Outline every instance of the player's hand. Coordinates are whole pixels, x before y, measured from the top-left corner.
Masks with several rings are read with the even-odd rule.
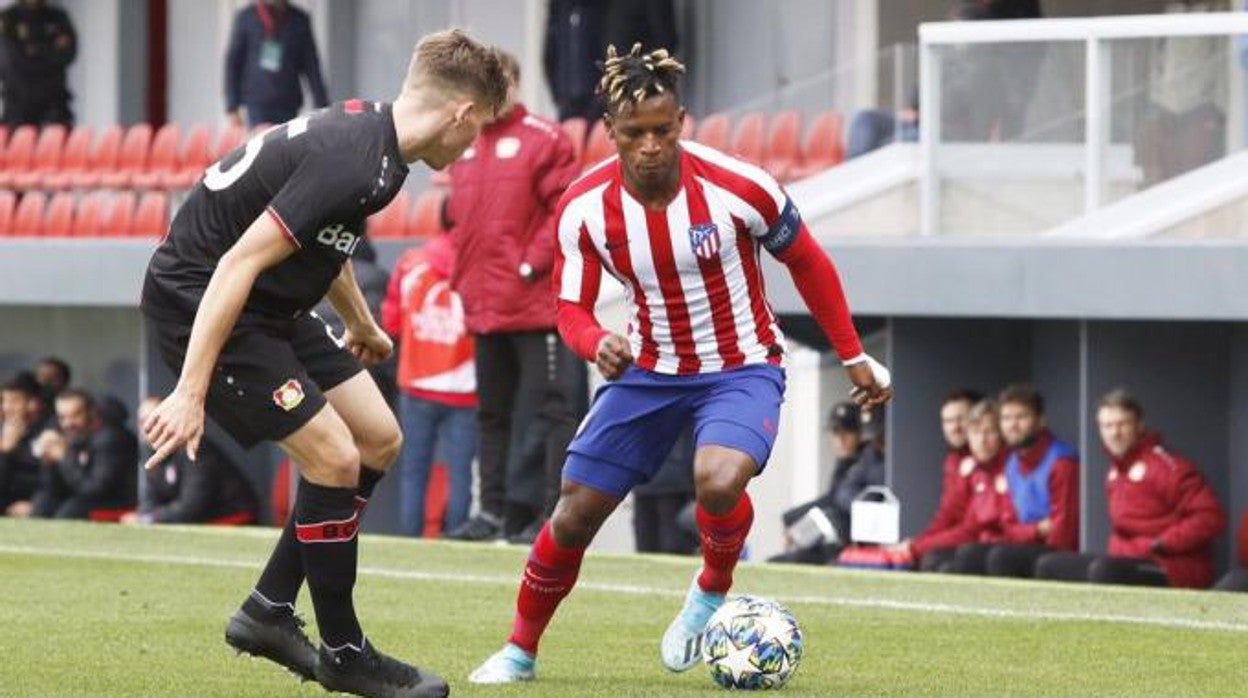
[[[150,469],[161,463],[181,446],[185,445],[188,458],[195,460],[204,429],[204,407],[202,401],[175,389],[173,393],[153,409],[141,426],[147,440],[151,445],[155,452],[145,463],[145,468]]]
[[[595,363],[600,373],[607,381],[617,380],[634,360],[627,340],[617,334],[608,334],[601,339],[598,345]]]
[[[1048,517],[1046,517],[1037,523],[1036,530],[1039,535],[1043,538],[1048,538],[1052,531],[1052,520]]]
[[[856,360],[845,367],[853,387],[850,392],[850,398],[866,410],[887,403],[892,397],[891,376],[884,366],[868,355],[864,354]]]
[[[32,451],[43,465],[50,465],[62,461],[65,457],[68,447],[67,442],[63,435],[52,429],[47,429],[32,441]]]
[[[358,327],[347,329],[344,335],[345,347],[359,360],[366,365],[371,365],[386,360],[393,352],[393,341],[374,321]]]
[[[244,125],[241,110],[236,109],[227,113],[227,120],[230,125],[239,128],[243,128]]]

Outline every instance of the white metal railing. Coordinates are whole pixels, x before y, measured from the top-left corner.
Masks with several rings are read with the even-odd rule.
[[[1083,81],[1083,214],[1101,208],[1104,196],[1106,156],[1110,146],[1109,117],[1111,102],[1109,86],[1111,65],[1109,41],[1182,37],[1230,37],[1248,34],[1248,13],[1205,13],[1103,17],[1087,19],[1056,19],[980,22],[948,22],[923,24],[919,29],[920,99],[920,230],[925,236],[941,232],[941,179],[939,165],[941,141],[942,92],[941,87],[942,51],[963,45],[1024,44],[1039,42],[1082,42],[1084,62]]]

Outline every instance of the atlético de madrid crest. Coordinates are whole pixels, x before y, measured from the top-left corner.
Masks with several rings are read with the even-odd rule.
[[[721,244],[718,228],[715,223],[701,223],[693,225],[689,228],[690,241],[693,252],[699,257],[705,259],[713,259],[718,256]]]

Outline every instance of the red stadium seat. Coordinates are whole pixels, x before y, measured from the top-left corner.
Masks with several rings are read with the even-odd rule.
[[[112,170],[116,167],[123,133],[122,127],[114,124],[103,131],[89,154],[86,168],[82,171],[71,176],[70,186],[77,188],[92,188],[98,185],[103,174]]]
[[[168,190],[187,189],[194,185],[202,175],[204,170],[212,164],[211,149],[212,132],[206,124],[196,124],[190,131],[184,145],[175,169],[163,178],[161,186]]]
[[[680,140],[688,140],[692,138],[696,127],[696,119],[687,113],[683,121],[680,136]]]
[[[752,163],[761,163],[763,158],[766,129],[766,115],[760,112],[753,112],[742,117],[737,124],[730,146],[730,150],[734,155]]]
[[[40,133],[31,158],[30,167],[24,171],[14,173],[14,186],[20,189],[41,189],[45,177],[59,167],[68,129],[64,126],[57,123],[43,127]]]
[[[438,189],[427,189],[420,194],[411,210],[407,221],[406,232],[407,237],[424,237],[436,235],[442,230],[441,221],[441,209],[445,193]]]
[[[5,148],[4,167],[0,171],[0,188],[13,188],[17,180],[31,168],[34,150],[38,136],[38,130],[33,126],[25,125],[19,127],[14,131]]]
[[[88,512],[88,520],[97,523],[119,523],[124,516],[135,511],[133,508],[118,508],[116,509],[93,509]]]
[[[228,125],[221,133],[215,147],[211,152],[210,162],[215,162],[220,159],[240,145],[243,141],[245,132],[241,127],[234,125]]]
[[[799,160],[800,151],[801,117],[798,111],[786,111],[776,115],[772,120],[766,142],[763,166],[781,182],[788,182]]]
[[[131,228],[134,212],[136,195],[132,192],[126,191],[113,196],[103,215],[99,231],[99,237],[123,237],[128,235]]]
[[[600,119],[593,124],[589,132],[589,136],[582,157],[582,168],[587,169],[595,164],[616,154],[614,143],[608,138],[605,122]]]
[[[430,183],[432,186],[445,188],[451,186],[451,178],[449,172],[449,167],[441,170],[436,170],[431,173],[430,179]]]
[[[162,238],[165,234],[167,228],[169,207],[168,196],[162,192],[145,192],[141,198],[129,228],[129,236],[156,239]]]
[[[238,512],[236,513],[210,519],[205,523],[215,526],[239,526],[250,525],[256,522],[254,515],[249,512]]]
[[[131,186],[137,174],[144,169],[149,155],[152,138],[152,126],[146,123],[139,123],[130,127],[122,142],[116,167],[111,171],[103,172],[100,182],[101,186],[111,188],[127,188]]]
[[[33,237],[39,235],[42,225],[46,199],[45,195],[40,192],[29,192],[24,195],[19,203],[13,216],[10,232],[12,236],[23,237]]]
[[[843,122],[840,112],[829,111],[821,114],[814,120],[807,135],[800,162],[791,176],[795,179],[807,177],[840,164],[844,159],[844,147],[842,135]]]
[[[79,202],[76,210],[70,235],[74,237],[99,237],[103,218],[104,209],[108,203],[103,193],[95,193],[83,197]]]
[[[12,191],[6,190],[0,190],[0,238],[9,235],[13,220],[14,212],[17,202],[17,197]]]
[[[4,153],[7,144],[9,133],[9,129],[7,125],[0,124],[0,169],[2,169],[5,162]]]
[[[393,238],[398,238],[403,236],[411,200],[410,194],[405,190],[399,192],[395,197],[385,208],[368,218],[368,235],[374,239]]]
[[[133,175],[132,186],[141,189],[155,189],[161,187],[166,177],[170,176],[177,166],[177,152],[181,134],[181,128],[176,123],[166,123],[156,134],[152,141],[150,152],[144,167]]]
[[[560,127],[571,142],[574,150],[574,155],[577,161],[581,161],[585,148],[587,135],[589,128],[587,121],[583,118],[577,117],[572,117],[561,122]]]
[[[694,140],[699,143],[718,150],[727,150],[731,123],[727,114],[719,113],[707,117],[696,127]]]
[[[46,237],[68,237],[71,233],[75,203],[75,198],[73,194],[61,191],[53,196],[45,212],[40,234]]]
[[[66,189],[72,188],[74,179],[80,176],[87,170],[89,150],[94,133],[93,127],[87,126],[78,126],[73,129],[66,140],[59,164],[55,170],[45,173],[42,179],[42,187],[49,190]]]

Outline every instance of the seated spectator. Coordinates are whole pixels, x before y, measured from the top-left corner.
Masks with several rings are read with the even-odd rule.
[[[847,135],[846,158],[852,159],[897,141],[906,142],[918,141],[919,131],[918,88],[912,91],[907,104],[896,112],[880,109],[869,109],[858,112],[851,120]]]
[[[381,307],[381,325],[398,342],[400,421],[405,436],[399,465],[400,481],[400,529],[405,535],[421,536],[425,529],[425,503],[431,468],[436,453],[442,455],[450,475],[450,495],[441,531],[450,531],[466,522],[471,503],[472,467],[477,445],[477,404],[473,338],[466,331],[462,301],[449,285],[457,254],[449,236],[443,235],[430,240],[422,247],[408,250],[398,260]]]
[[[999,398],[1001,433],[1009,450],[1003,474],[994,484],[1002,494],[1009,492],[1009,506],[1003,506],[999,542],[990,549],[979,547],[959,552],[954,564],[956,571],[973,573],[982,571],[995,576],[1032,577],[1037,559],[1044,554],[1055,551],[1076,551],[1078,546],[1079,488],[1077,456],[1073,448],[1056,439],[1047,429],[1043,396],[1031,386],[1017,385],[1004,390]]]
[[[1037,563],[1036,576],[1045,579],[1154,586],[1206,588],[1214,581],[1213,542],[1226,528],[1226,518],[1217,497],[1198,469],[1185,459],[1162,446],[1160,437],[1146,428],[1142,406],[1125,391],[1116,390],[1102,397],[1096,417],[1102,443],[1111,460],[1106,486],[1111,531],[1107,556],[1063,552],[1044,555]]]
[[[673,554],[692,554],[698,547],[696,520],[692,527],[688,526],[689,509],[694,501],[693,465],[695,446],[691,428],[686,428],[677,440],[663,465],[650,481],[633,489],[633,525],[637,552],[653,552]]]
[[[145,471],[146,484],[139,510],[121,516],[121,522],[134,524],[173,523],[208,523],[242,525],[256,522],[259,517],[259,502],[245,475],[208,438],[200,442],[195,461],[191,462],[182,448],[160,464]],[[159,398],[149,397],[140,404],[137,415],[140,425],[161,402]]]
[[[72,372],[67,362],[57,357],[49,356],[43,358],[35,365],[35,377],[42,390],[43,404],[49,406],[53,404],[57,395],[70,386]]]
[[[935,555],[915,554],[915,543],[919,542],[917,547],[925,551],[936,551],[925,541],[936,540],[945,532],[958,528],[962,525],[967,502],[971,493],[971,475],[975,468],[976,462],[970,451],[966,429],[967,416],[972,406],[981,401],[982,397],[979,393],[969,390],[958,390],[946,397],[940,408],[941,429],[947,448],[942,464],[943,480],[940,503],[928,527],[913,540],[902,541],[893,550],[893,554],[914,555],[923,571],[934,571],[952,556],[952,548]]]
[[[0,479],[0,512],[18,516],[27,514],[30,509],[30,501],[39,486],[39,462],[33,451],[33,441],[42,430],[44,418],[40,387],[31,373],[23,372],[13,377],[0,388]]]
[[[134,435],[116,427],[106,425],[99,417],[93,398],[81,389],[70,388],[57,395],[55,407],[60,433],[48,429],[38,436],[33,449],[42,462],[40,485],[33,502],[33,516],[49,518],[87,518],[92,510],[129,508],[134,506],[136,497],[137,445]]]
[[[994,544],[1004,540],[1006,528],[1016,521],[1005,475],[1006,451],[1000,429],[1000,410],[995,400],[987,399],[977,403],[968,411],[965,426],[970,452],[974,465],[968,478],[969,490],[962,519],[957,526],[936,533],[915,538],[904,552],[919,560],[925,571],[985,575],[988,554]]]
[[[1213,588],[1219,591],[1229,591],[1248,592],[1248,511],[1245,511],[1239,525],[1237,540],[1237,555],[1238,567],[1233,569],[1223,576]]]
[[[785,528],[792,526],[809,514],[822,517],[834,532],[822,541],[774,556],[768,561],[825,564],[835,559],[850,534],[850,503],[867,486],[884,484],[884,458],[877,448],[864,438],[862,412],[855,403],[844,402],[835,405],[829,415],[828,423],[836,459],[829,488],[823,496],[787,511],[782,515]]]

